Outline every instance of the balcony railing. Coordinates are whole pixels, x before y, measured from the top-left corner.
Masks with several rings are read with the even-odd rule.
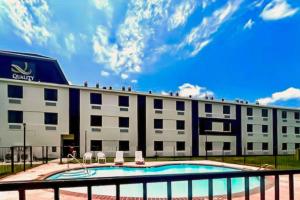
[[[284,175],[288,175],[289,199],[294,200],[294,174],[300,174],[300,170],[272,170],[268,171],[244,171],[230,172],[208,173],[198,174],[200,173],[186,174],[155,175],[139,176],[111,177],[103,178],[78,179],[68,180],[45,180],[9,182],[4,182],[0,183],[0,192],[7,191],[18,191],[20,200],[26,200],[26,190],[47,189],[54,189],[54,200],[60,200],[60,189],[74,187],[87,187],[87,199],[92,200],[92,187],[95,186],[116,185],[116,199],[120,200],[120,185],[127,184],[143,184],[143,199],[147,199],[147,183],[167,182],[167,199],[172,199],[172,182],[177,181],[188,181],[188,199],[192,199],[193,197],[192,181],[199,180],[208,180],[208,199],[213,200],[214,192],[215,188],[213,188],[213,181],[217,179],[227,179],[227,199],[231,200],[233,195],[232,192],[232,185],[231,178],[244,178],[245,199],[249,200],[250,196],[249,181],[250,177],[259,177],[260,183],[259,188],[261,200],[265,200],[265,177],[274,176],[274,200],[280,200],[280,187],[279,176]]]

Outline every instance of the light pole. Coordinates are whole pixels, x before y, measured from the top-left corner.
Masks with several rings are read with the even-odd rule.
[[[24,136],[23,141],[24,142],[23,145],[23,170],[26,171],[26,157],[25,159],[26,153],[26,123],[23,123],[23,131],[24,135],[22,136]]]

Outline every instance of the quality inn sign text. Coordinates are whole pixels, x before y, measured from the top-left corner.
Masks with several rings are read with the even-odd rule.
[[[33,81],[34,79],[34,77],[32,71],[29,66],[29,64],[28,62],[24,62],[24,68],[21,67],[17,64],[11,64],[11,68],[12,76],[13,79],[22,80]]]

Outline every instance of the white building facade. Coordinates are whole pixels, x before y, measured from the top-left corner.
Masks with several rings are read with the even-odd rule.
[[[146,157],[161,156],[194,156],[217,155],[259,155],[292,154],[300,147],[300,109],[265,106],[239,101],[232,102],[223,100],[186,98],[174,94],[166,95],[136,92],[127,87],[117,91],[110,87],[94,87],[70,85],[63,74],[56,60],[38,55],[0,51],[0,97],[0,147],[21,146],[23,142],[24,123],[26,127],[26,144],[33,147],[38,146],[49,146],[49,156],[56,157],[68,151],[61,147],[75,146],[79,156],[88,151],[96,152],[102,151],[109,156],[114,156],[114,152],[118,150],[124,151],[126,156],[134,156],[135,150],[141,150]]]

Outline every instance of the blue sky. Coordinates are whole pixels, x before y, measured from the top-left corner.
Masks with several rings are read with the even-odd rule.
[[[202,98],[206,95],[233,100],[238,98],[254,102],[258,100],[263,104],[271,104],[300,107],[300,1],[296,0],[156,0],[149,1],[135,0],[77,0],[69,1],[53,0],[49,1],[41,0],[0,0],[0,49],[6,50],[32,52],[50,56],[58,60],[69,81],[73,84],[81,84],[87,80],[91,86],[98,82],[102,85],[117,88],[131,85],[135,90],[142,91],[151,90],[158,93],[178,92],[183,96],[191,95]]]

